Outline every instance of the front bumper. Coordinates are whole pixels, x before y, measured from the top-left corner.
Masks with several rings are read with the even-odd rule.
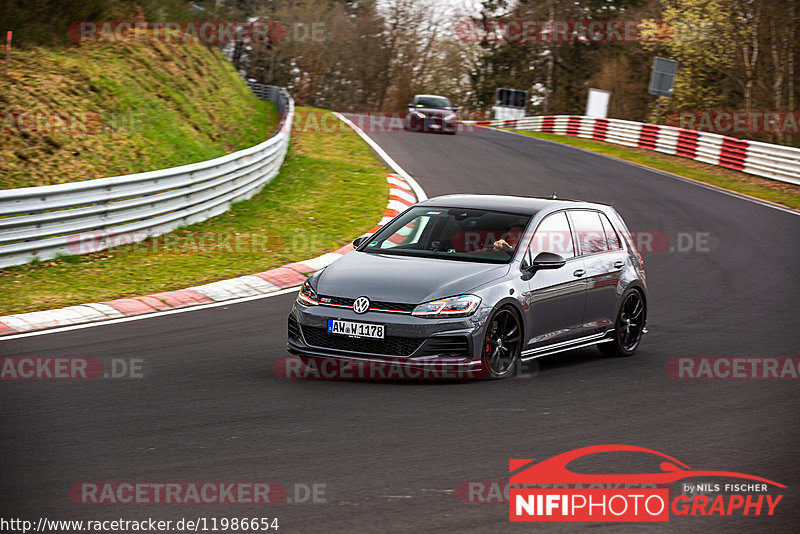
[[[480,370],[485,324],[491,309],[482,306],[472,316],[452,319],[432,319],[416,317],[406,314],[385,313],[370,311],[364,314],[356,314],[352,309],[321,306],[305,306],[296,302],[289,316],[288,352],[301,357],[333,359],[353,363],[377,364],[398,363],[408,368],[474,370]],[[338,319],[386,325],[384,341],[327,333],[327,319]]]
[[[418,117],[413,116],[408,119],[408,128],[412,131],[430,133],[455,133],[457,129],[458,124],[456,120],[452,120],[446,121],[442,118],[434,116],[428,116],[423,119]]]

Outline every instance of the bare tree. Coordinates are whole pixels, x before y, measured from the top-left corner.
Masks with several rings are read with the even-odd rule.
[[[756,74],[756,67],[760,51],[759,40],[760,17],[761,5],[757,0],[741,0],[740,16],[745,30],[745,34],[742,40],[741,49],[743,60],[745,78],[744,91],[744,105],[747,110],[752,109],[753,97],[753,86]]]

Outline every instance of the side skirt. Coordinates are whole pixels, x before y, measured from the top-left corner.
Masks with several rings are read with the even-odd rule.
[[[566,351],[596,345],[614,340],[607,336],[615,331],[611,330],[603,333],[587,336],[573,340],[556,344],[549,346],[526,350],[521,353],[521,361],[526,361],[544,356]]]

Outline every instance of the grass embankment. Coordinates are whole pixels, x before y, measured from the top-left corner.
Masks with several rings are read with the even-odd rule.
[[[359,137],[348,129],[322,129],[305,127],[293,131],[292,143],[279,175],[252,199],[238,203],[225,214],[142,243],[82,256],[71,256],[45,262],[0,270],[0,315],[53,308],[176,289],[265,270],[334,250],[373,227],[383,214],[388,196],[388,186],[384,177],[385,167]],[[298,107],[298,116],[304,113],[329,114],[324,111]],[[338,119],[326,116],[326,124],[336,124]]]
[[[642,149],[631,148],[611,143],[555,134],[520,130],[509,130],[514,132],[578,147],[601,153],[702,182],[780,204],[795,209],[800,209],[800,186],[767,179],[679,157]]]
[[[61,49],[13,50],[9,76],[0,75],[0,189],[71,182],[159,169],[210,159],[256,144],[271,136],[279,122],[274,104],[258,100],[217,48],[196,43],[124,42],[88,44]]]

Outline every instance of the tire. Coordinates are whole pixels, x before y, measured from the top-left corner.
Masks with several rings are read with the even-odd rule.
[[[625,357],[632,356],[638,348],[641,342],[646,319],[646,304],[640,291],[634,288],[629,290],[623,295],[622,303],[616,317],[612,341],[599,344],[598,348],[602,354],[611,357]]]
[[[504,306],[495,311],[488,321],[481,354],[481,363],[483,371],[483,379],[501,379],[510,376],[514,371],[521,354],[522,340],[522,324],[516,312],[509,306]]]

